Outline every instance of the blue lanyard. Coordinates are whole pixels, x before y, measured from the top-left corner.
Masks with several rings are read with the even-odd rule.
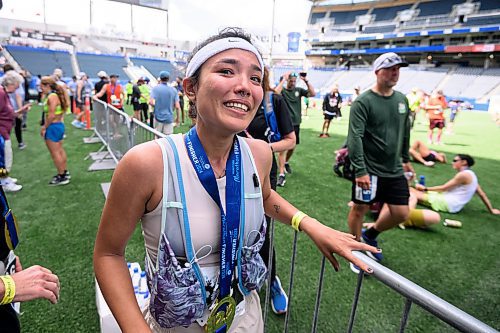
[[[219,194],[216,179],[208,158],[196,132],[196,127],[193,127],[185,136],[185,143],[190,160],[202,185],[220,209],[221,217],[221,239],[220,262],[220,289],[219,300],[230,295],[231,282],[238,248],[239,228],[241,204],[241,169],[242,165],[241,160],[241,153],[238,139],[234,138],[233,145],[228,157],[226,164],[226,211],[224,211]]]

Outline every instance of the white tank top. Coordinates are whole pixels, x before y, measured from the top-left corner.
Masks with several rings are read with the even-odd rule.
[[[186,202],[191,228],[191,235],[194,251],[199,253],[195,256],[200,259],[200,266],[218,266],[220,261],[220,228],[221,220],[220,211],[217,205],[203,187],[189,159],[182,135],[170,135],[178,150],[186,198]],[[250,149],[244,140],[238,137],[242,153],[242,159],[245,183],[245,240],[251,244],[264,220],[264,212],[260,181]],[[146,250],[152,262],[156,263],[159,239],[161,232],[162,200],[153,211],[142,216],[142,228]],[[166,221],[166,234],[177,258],[185,258],[185,252],[182,228],[182,211],[175,209],[167,209]],[[178,187],[176,174],[176,169],[171,149],[167,149],[170,172],[169,179],[168,197],[173,199],[177,197]],[[226,177],[217,180],[219,192],[223,207],[225,207],[225,195]],[[252,174],[256,175],[259,186],[254,187]],[[169,146],[164,139],[159,139],[158,144]],[[159,175],[159,182],[166,175]]]
[[[471,183],[464,185],[460,185],[450,190],[443,193],[450,213],[457,213],[471,200],[477,189],[478,183],[477,177],[473,171],[469,169],[462,171],[469,173],[472,177]]]

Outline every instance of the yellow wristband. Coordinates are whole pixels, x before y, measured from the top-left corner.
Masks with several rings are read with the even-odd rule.
[[[291,223],[292,229],[293,227],[296,231],[300,231],[299,227],[301,222],[304,218],[308,216],[309,215],[307,215],[301,211],[297,211],[293,217],[292,218]]]
[[[0,276],[0,280],[4,283],[5,289],[4,295],[2,301],[1,299],[0,305],[10,304],[13,300],[16,292],[15,283],[11,275],[5,275],[4,276]]]

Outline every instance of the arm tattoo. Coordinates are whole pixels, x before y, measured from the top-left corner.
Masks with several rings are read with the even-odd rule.
[[[280,206],[278,205],[274,205],[275,212],[278,213],[279,213],[280,209]]]

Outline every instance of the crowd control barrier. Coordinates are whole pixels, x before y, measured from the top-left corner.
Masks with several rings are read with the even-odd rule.
[[[399,333],[405,332],[412,304],[416,304],[434,316],[461,332],[476,333],[500,333],[498,331],[421,287],[386,267],[376,262],[360,252],[353,252],[353,254],[374,269],[372,276],[405,298],[400,324]],[[166,136],[149,126],[110,105],[98,100],[93,100],[94,130],[95,135],[102,141],[102,149],[106,149],[117,163],[129,149],[136,145]],[[293,305],[294,276],[297,253],[298,232],[294,231],[294,236],[288,289],[289,307],[285,317],[284,332],[289,332],[291,309]],[[324,256],[321,263],[314,310],[311,325],[311,333],[322,331],[318,327],[318,322],[326,261]],[[355,290],[351,312],[346,331],[350,333],[353,331],[359,297],[361,290],[364,274],[358,274],[357,284]],[[264,307],[264,323],[267,324],[271,282],[268,278]],[[271,249],[273,244],[274,228],[274,223],[272,219],[269,226]],[[268,269],[271,270],[272,260],[268,258]]]

